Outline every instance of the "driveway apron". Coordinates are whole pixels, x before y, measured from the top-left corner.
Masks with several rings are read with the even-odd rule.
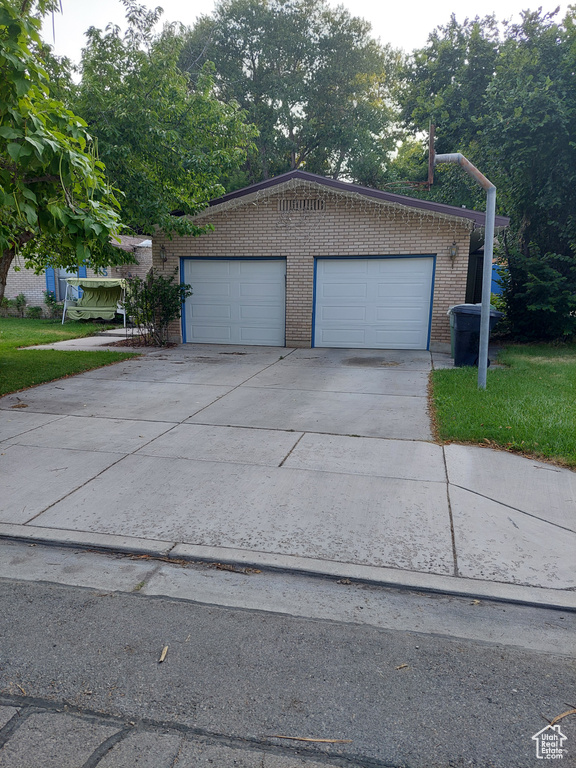
[[[224,561],[228,549],[273,557],[293,557],[421,573],[565,589],[576,586],[564,561],[576,552],[574,474],[564,470],[552,477],[541,471],[548,512],[542,515],[542,499],[533,493],[516,494],[509,484],[488,482],[499,470],[486,458],[503,454],[460,446],[443,447],[432,442],[427,393],[431,358],[429,352],[185,345],[0,398],[0,524],[47,533],[53,538],[55,531],[114,536],[216,548]],[[539,563],[538,540],[560,526],[563,532],[558,554]],[[521,463],[512,468],[525,483],[535,480],[525,459],[505,456]],[[491,532],[491,554],[483,556],[487,525]],[[516,544],[507,542],[509,525],[515,526]]]

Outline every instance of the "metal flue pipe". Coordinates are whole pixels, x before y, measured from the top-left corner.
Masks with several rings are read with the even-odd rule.
[[[495,228],[496,188],[471,162],[460,153],[434,155],[434,165],[442,163],[457,163],[487,191],[484,248],[482,296],[480,334],[478,366],[478,389],[486,389],[488,358],[488,352],[490,317],[490,305],[492,270],[494,232]]]

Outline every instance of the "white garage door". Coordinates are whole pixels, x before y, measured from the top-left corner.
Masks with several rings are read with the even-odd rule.
[[[434,261],[432,257],[405,258],[317,259],[314,346],[321,347],[400,349],[428,349],[428,344]]]
[[[286,265],[284,260],[192,260],[184,260],[183,280],[192,286],[193,295],[186,300],[184,318],[185,338],[186,342],[284,346],[285,342],[285,277]]]

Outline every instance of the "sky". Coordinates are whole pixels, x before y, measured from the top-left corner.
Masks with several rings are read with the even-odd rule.
[[[541,6],[546,13],[554,10],[559,4],[549,0],[535,0],[529,4],[527,0],[459,0],[435,0],[412,0],[385,2],[381,0],[330,0],[332,5],[342,4],[348,8],[353,15],[362,17],[371,23],[374,37],[408,52],[424,45],[428,35],[436,26],[446,24],[453,12],[459,22],[477,15],[481,17],[495,13],[498,19],[518,21],[520,11],[527,8],[534,10]],[[120,0],[60,0],[64,12],[46,20],[43,35],[46,42],[53,46],[57,55],[66,56],[77,62],[84,42],[84,33],[91,25],[103,29],[110,21],[123,27],[124,17],[124,8]],[[163,20],[168,21],[178,21],[191,26],[199,15],[210,14],[214,7],[214,0],[161,0],[154,2],[141,0],[141,4],[153,7],[160,5],[164,10]],[[568,7],[565,2],[561,7],[560,19]]]

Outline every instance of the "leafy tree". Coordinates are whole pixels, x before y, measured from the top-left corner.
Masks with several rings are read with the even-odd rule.
[[[483,144],[489,153],[493,176],[501,192],[502,204],[512,215],[512,228],[504,243],[503,256],[508,263],[510,276],[505,295],[511,320],[516,331],[525,338],[554,338],[570,336],[576,331],[576,146],[576,37],[574,25],[575,12],[573,8],[562,23],[555,22],[553,14],[525,13],[520,24],[509,27],[507,38],[502,45],[495,76],[487,91],[485,116],[483,122]]]
[[[104,175],[104,166],[97,157],[95,146],[83,120],[50,95],[47,76],[38,53],[41,44],[39,36],[40,19],[34,16],[54,9],[54,2],[46,0],[33,4],[32,0],[24,0],[16,5],[8,0],[0,1],[0,302],[3,298],[9,268],[18,253],[22,254],[26,265],[40,270],[46,266],[45,248],[51,248],[53,265],[71,268],[82,262],[98,267],[124,260],[125,254],[109,246],[109,239],[120,227],[117,201]]]
[[[398,64],[398,54],[371,38],[369,24],[340,7],[332,9],[325,0],[221,0],[212,16],[202,16],[187,36],[181,59],[182,67],[193,74],[209,59],[216,65],[215,83],[224,98],[237,100],[259,130],[255,151],[250,154],[243,177],[232,178],[230,186],[257,181],[300,167],[336,178],[344,176],[363,183],[377,183],[382,177],[383,170],[396,139],[389,90]]]
[[[501,201],[513,217],[519,245],[524,252],[535,241],[542,252],[559,252],[576,244],[576,89],[576,35],[574,31],[575,12],[571,11],[564,24],[554,22],[553,14],[525,13],[521,24],[510,26],[501,48],[494,77],[486,92],[481,145],[497,184],[501,187]]]
[[[493,18],[457,25],[453,18],[449,26],[435,31],[426,48],[415,53],[402,96],[404,120],[414,128],[423,128],[426,114],[437,123],[437,152],[461,151],[497,185],[499,209],[511,217],[511,226],[503,241],[502,256],[510,271],[505,293],[509,318],[515,332],[523,338],[552,338],[574,334],[576,281],[576,55],[575,9],[571,9],[562,22],[555,21],[555,14],[525,11],[519,24],[505,24],[502,40],[496,38]],[[470,204],[462,189],[462,174],[437,173],[432,195],[447,202]],[[477,91],[470,85],[478,71]]]
[[[460,25],[453,14],[448,24],[435,29],[429,36],[427,46],[415,51],[403,68],[398,96],[401,104],[401,118],[409,126],[427,131],[430,122],[434,123],[438,130],[437,149],[439,153],[454,152],[466,149],[475,141],[478,130],[478,120],[484,115],[486,90],[493,78],[499,50],[498,26],[495,17],[467,19]]]
[[[175,211],[193,215],[203,208],[209,200],[223,193],[222,177],[242,164],[255,131],[245,123],[243,114],[236,103],[226,103],[217,97],[213,83],[213,67],[207,62],[194,81],[177,66],[183,41],[176,25],[166,26],[160,35],[153,32],[162,12],[160,8],[150,11],[130,0],[123,0],[127,12],[128,30],[123,36],[117,26],[108,26],[104,32],[93,27],[88,30],[81,66],[82,77],[76,106],[97,138],[100,153],[112,183],[123,191],[123,220],[126,225],[141,233],[152,234],[157,225],[168,233],[197,234],[204,230],[194,226],[187,218],[170,215]]]

